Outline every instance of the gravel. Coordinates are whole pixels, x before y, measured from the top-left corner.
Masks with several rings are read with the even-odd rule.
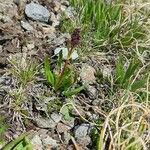
[[[33,150],[48,150],[52,148],[56,148],[58,146],[57,141],[52,138],[44,132],[42,133],[36,133],[36,135],[35,135],[31,138],[31,142],[33,147]]]
[[[98,94],[96,93],[98,93],[96,88],[93,86],[88,85],[87,87],[87,91],[89,95],[90,99],[95,99],[96,98]]]

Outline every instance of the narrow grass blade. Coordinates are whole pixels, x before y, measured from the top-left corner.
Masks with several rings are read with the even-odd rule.
[[[116,70],[116,74],[115,72],[116,79],[116,83],[117,81],[120,85],[122,81],[123,76],[124,78],[125,73],[122,61],[122,59],[120,56],[118,63],[117,61]]]
[[[122,83],[123,84],[127,82],[128,82],[131,77],[135,72],[138,66],[138,63],[135,63],[134,59],[132,62],[130,62],[129,66],[123,78]]]
[[[44,61],[44,70],[45,76],[48,82],[49,82],[53,87],[55,83],[55,79],[53,74],[51,70],[50,69],[49,60],[48,62],[48,57],[46,57]]]
[[[83,86],[80,87],[66,91],[65,90],[64,95],[67,97],[71,97],[69,96],[75,95],[79,93],[86,88]]]
[[[141,88],[144,87],[145,83],[146,85],[147,80],[145,79],[140,79],[142,80],[135,81],[131,86],[131,91],[136,91],[136,90]]]

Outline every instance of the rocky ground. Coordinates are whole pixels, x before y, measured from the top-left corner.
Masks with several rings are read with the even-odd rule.
[[[52,149],[63,150],[74,150],[90,150],[95,149],[96,143],[101,127],[110,111],[114,109],[117,115],[120,113],[118,108],[122,102],[124,104],[124,92],[121,88],[113,93],[110,92],[110,88],[113,83],[113,77],[116,60],[118,59],[118,55],[116,51],[107,47],[106,51],[102,52],[91,52],[90,54],[87,48],[85,53],[80,51],[80,46],[83,47],[81,42],[72,56],[74,67],[77,72],[77,86],[87,85],[83,91],[72,97],[66,97],[60,93],[54,92],[51,86],[48,85],[43,74],[44,71],[43,66],[45,56],[50,57],[50,64],[52,69],[55,68],[57,58],[56,54],[62,47],[65,53],[66,53],[64,49],[71,38],[71,34],[62,29],[62,22],[68,18],[74,20],[74,15],[76,13],[67,0],[0,0],[0,122],[2,116],[6,123],[6,131],[2,137],[4,140],[3,144],[0,143],[0,148],[7,143],[15,139],[24,132],[30,132],[29,138],[33,146],[33,150],[48,150]],[[149,109],[140,103],[138,107],[133,109],[136,114],[132,116],[137,124],[138,115],[144,116],[148,111]],[[123,117],[119,120],[112,116],[111,125],[113,130],[116,122],[117,119],[118,122],[122,119],[133,112],[122,114]],[[107,147],[107,142],[109,143],[111,132],[111,128],[108,135],[106,134],[104,139]],[[143,67],[149,60],[142,56],[138,58],[143,60]],[[130,92],[129,98],[133,102],[134,97]],[[127,57],[132,55],[129,48],[128,49]],[[120,138],[119,126],[116,125],[117,130]],[[107,82],[108,77],[112,82]],[[121,102],[118,102],[118,98],[122,100]],[[123,127],[127,124],[125,119],[125,125],[123,123]],[[124,53],[124,49],[120,53]],[[62,57],[66,57],[64,53]],[[138,108],[142,108],[141,112]],[[116,135],[112,132],[114,135],[114,140]],[[107,133],[107,128],[105,133]]]
[[[0,0],[0,115],[5,117],[8,127],[7,131],[5,134],[5,141],[10,141],[22,133],[31,130],[35,133],[31,135],[31,141],[34,150],[67,149],[91,149],[92,145],[91,130],[95,127],[93,121],[103,114],[99,114],[98,107],[102,103],[98,98],[95,74],[95,68],[103,64],[93,63],[99,59],[99,63],[105,60],[102,57],[98,58],[83,58],[83,61],[79,64],[77,60],[76,64],[80,70],[80,81],[85,83],[88,85],[87,92],[81,94],[77,97],[74,98],[74,106],[72,114],[72,117],[66,120],[59,110],[54,106],[57,102],[58,96],[53,94],[43,81],[43,77],[40,72],[37,72],[32,83],[25,87],[20,87],[18,79],[11,71],[15,69],[19,69],[23,67],[28,63],[36,63],[38,67],[43,63],[45,55],[48,54],[52,59],[52,63],[56,63],[53,57],[56,47],[60,47],[65,45],[66,40],[70,38],[69,33],[61,33],[60,28],[61,17],[64,12],[67,17],[72,17],[73,11],[68,2],[69,1],[63,0]],[[20,94],[21,100],[23,102],[19,108],[14,104],[15,94]],[[73,100],[61,98],[59,98],[58,103],[66,104]],[[107,73],[111,72],[109,68],[105,68]],[[47,108],[49,103],[51,111]],[[17,61],[14,65],[12,60]],[[24,113],[20,110],[24,110]]]

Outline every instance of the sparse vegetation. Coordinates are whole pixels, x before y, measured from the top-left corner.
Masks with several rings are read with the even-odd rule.
[[[13,75],[12,76],[17,79],[18,84],[21,86],[25,86],[29,83],[30,83],[35,80],[35,76],[38,72],[38,70],[39,66],[34,62],[30,61],[32,60],[27,60],[32,58],[27,58],[27,56],[25,55],[21,56],[23,57],[17,56],[10,58],[9,57],[9,62],[11,65],[10,70],[9,68],[9,72]]]
[[[148,40],[147,32],[149,32],[147,26],[146,27],[145,22],[148,18],[150,13],[143,12],[143,9],[142,4],[138,6],[137,4],[137,7],[134,3],[127,1],[113,1],[107,2],[103,0],[97,0],[95,1],[91,0],[85,1],[87,0],[70,0],[70,1],[73,7],[74,6],[78,13],[77,13],[75,18],[73,19],[64,21],[63,28],[61,28],[65,31],[67,30],[68,32],[72,31],[73,27],[76,26],[81,26],[82,36],[83,51],[85,47],[91,50],[100,51],[104,50],[106,51],[110,51],[114,50],[118,52],[134,48],[137,43],[141,43],[142,44],[137,46],[141,47],[146,47],[147,45],[143,45],[142,43],[143,39]],[[144,13],[144,16],[141,15]]]
[[[141,69],[140,66],[139,62],[138,62],[135,60],[131,60],[128,65],[126,69],[125,67],[126,66],[122,64],[122,62],[121,57],[118,62],[117,62],[115,74],[115,80],[116,86],[120,86],[120,88],[123,88],[128,90],[128,89],[134,92],[135,91],[139,89],[145,88],[143,87],[146,86],[147,81],[148,77],[147,71],[144,71],[144,75],[143,73],[140,78],[140,80],[136,75],[141,73],[140,70]],[[143,70],[145,69],[145,65],[143,68]]]
[[[104,123],[102,128],[100,130],[100,135],[99,133],[100,138],[98,138],[98,145],[97,149],[99,150],[104,149],[107,147],[110,149],[122,149],[131,150],[129,149],[138,150],[136,149],[141,150],[146,148],[148,143],[149,136],[148,134],[149,126],[149,122],[147,119],[149,111],[149,109],[146,105],[144,102],[144,104],[140,103],[137,103],[135,97],[129,91],[127,98],[123,97],[120,98],[124,101],[123,103],[116,108],[109,113]]]
[[[0,109],[8,113],[9,116],[8,119],[6,114],[6,119],[4,114],[4,117],[0,117],[0,146],[4,146],[3,150],[31,150],[32,146],[28,138],[28,132],[20,136],[11,142],[5,145],[5,133],[8,126],[6,123],[5,119],[12,125],[14,124],[13,128],[17,128],[12,131],[14,135],[17,130],[26,131],[38,126],[38,121],[42,122],[39,127],[41,128],[43,122],[45,126],[43,128],[45,133],[48,133],[49,135],[57,134],[59,142],[56,142],[56,145],[62,145],[67,149],[70,145],[70,138],[72,134],[75,137],[72,142],[75,148],[78,149],[78,141],[81,145],[84,143],[85,147],[92,150],[147,150],[150,149],[150,2],[148,0],[137,0],[137,1],[125,0],[108,1],[107,0],[69,0],[71,6],[63,5],[63,7],[59,9],[69,9],[73,13],[70,18],[65,16],[65,11],[60,26],[55,26],[53,30],[53,23],[47,22],[47,24],[36,24],[35,37],[41,39],[37,42],[36,40],[33,43],[39,43],[37,45],[32,44],[27,45],[28,42],[31,43],[26,38],[20,36],[21,33],[17,33],[18,43],[13,38],[12,43],[16,43],[20,45],[21,53],[11,54],[7,59],[8,64],[2,65],[0,60],[0,69],[3,66],[3,69],[5,72],[0,79]],[[95,70],[95,81],[91,83],[84,82],[79,71],[81,71],[83,64],[87,64]],[[82,136],[90,141],[87,145],[84,142],[80,143],[81,140],[77,139],[74,133],[76,128],[80,127],[80,124],[90,124],[92,131],[89,135],[87,130],[79,133],[87,132],[87,135]],[[57,16],[56,8],[57,3],[52,5],[53,2],[50,3],[46,1],[38,2],[46,8],[52,7],[51,11],[54,11],[54,16],[59,18],[60,16]],[[0,38],[0,46],[7,41],[9,42],[2,46],[2,48],[6,46],[7,51],[7,45],[10,42],[6,37],[3,39]],[[56,37],[60,34],[60,31],[64,33],[69,33],[70,37],[68,35],[66,37],[63,35],[60,39]],[[54,127],[50,127],[51,130],[49,130],[49,126],[58,121],[60,116],[61,123],[58,126],[54,124]],[[53,37],[57,39],[56,41],[54,40],[51,33],[54,30],[56,35]],[[69,141],[68,143],[63,143],[64,139]],[[32,52],[27,52],[28,46]],[[0,34],[4,29],[0,27]],[[62,128],[65,131],[58,131]],[[69,137],[64,137],[69,133]],[[87,78],[90,78],[90,72]],[[63,36],[65,37],[63,40],[61,39]],[[59,40],[64,42],[59,43]],[[24,47],[25,52],[22,52]],[[60,31],[57,33],[58,28]],[[20,24],[20,19],[18,19]],[[55,113],[51,116],[52,113]],[[14,137],[11,137],[12,140]]]
[[[105,92],[106,98],[111,99],[111,102],[117,107],[112,110],[109,107],[110,111],[105,119],[103,126],[100,129],[99,138],[97,132],[95,133],[95,137],[97,137],[97,150],[108,149],[124,149],[128,150],[133,149],[146,149],[148,141],[149,136],[147,132],[149,128],[147,117],[142,117],[149,113],[149,97],[150,99],[149,90],[150,86],[149,81],[149,62],[145,61],[142,55],[144,51],[150,50],[149,44],[147,44],[148,39],[149,35],[149,29],[150,25],[148,21],[149,15],[145,6],[142,2],[137,4],[137,6],[134,2],[124,1],[118,1],[107,3],[102,0],[98,1],[99,0],[94,1],[90,0],[89,1],[79,0],[70,0],[72,5],[79,13],[76,14],[75,19],[66,20],[62,26],[62,30],[70,32],[74,26],[81,26],[82,43],[80,52],[85,53],[85,48],[92,52],[97,51],[103,51],[107,50],[108,54],[113,52],[113,51],[117,52],[118,58],[114,66],[113,73],[111,77],[104,77],[102,72],[100,71],[97,72],[97,82],[101,85],[107,85]],[[120,57],[120,52],[123,52],[123,57]],[[108,109],[107,107],[106,113]],[[150,5],[149,3],[146,4]]]

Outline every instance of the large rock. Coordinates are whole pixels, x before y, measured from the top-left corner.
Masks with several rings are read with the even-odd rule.
[[[50,15],[49,11],[44,7],[42,5],[36,4],[32,2],[31,3],[26,5],[25,9],[25,13],[27,16],[28,17],[34,20],[40,21],[43,22],[48,22]]]

